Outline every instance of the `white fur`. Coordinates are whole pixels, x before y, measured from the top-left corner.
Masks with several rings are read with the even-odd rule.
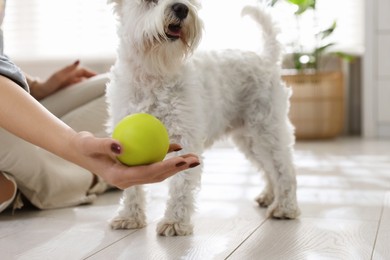
[[[296,182],[292,156],[294,140],[293,129],[287,117],[290,93],[281,80],[280,71],[280,48],[276,38],[277,32],[269,15],[262,9],[247,7],[244,12],[252,17],[262,26],[265,46],[263,54],[230,50],[199,53],[195,50],[201,38],[202,23],[197,15],[199,4],[196,0],[114,0],[114,6],[118,19],[118,34],[120,41],[117,60],[111,71],[111,77],[107,91],[107,98],[110,116],[108,132],[111,133],[113,126],[128,114],[143,112],[153,114],[165,123],[172,142],[180,143],[184,148],[183,153],[190,152],[200,154],[217,140],[229,133],[238,147],[257,168],[265,172],[266,187],[256,200],[260,206],[268,207],[268,215],[278,218],[296,218],[299,214],[296,198]],[[171,178],[169,196],[165,216],[157,226],[158,234],[168,236],[191,234],[193,230],[191,219],[194,209],[194,196],[200,185],[202,167],[199,167],[180,173]],[[124,191],[118,214],[111,222],[112,229],[140,228],[146,225],[144,209],[145,196],[141,187],[132,187]],[[176,18],[172,7],[176,2],[188,6],[188,16],[181,20]],[[181,23],[181,34],[179,39],[171,40],[166,33],[171,34],[167,25]]]

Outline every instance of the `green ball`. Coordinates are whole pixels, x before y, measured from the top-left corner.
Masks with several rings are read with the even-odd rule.
[[[122,146],[123,150],[121,155],[117,156],[118,160],[122,163],[129,166],[144,165],[162,161],[165,157],[169,148],[169,138],[168,133],[163,123],[158,119],[152,115],[145,113],[138,113],[124,117],[115,127],[112,136],[112,138],[120,142]]]

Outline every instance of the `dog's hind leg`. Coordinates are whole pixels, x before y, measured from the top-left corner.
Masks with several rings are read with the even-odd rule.
[[[144,191],[141,186],[134,186],[124,190],[120,203],[120,206],[118,210],[117,216],[112,219],[110,224],[113,229],[137,229],[146,226],[145,205],[145,196]]]
[[[201,167],[196,167],[196,168],[176,174],[171,180],[169,193],[170,195],[164,217],[157,225],[157,234],[164,236],[183,236],[192,234],[193,230],[193,226],[191,222],[191,217],[194,212],[195,194],[199,187],[200,183]]]
[[[281,131],[268,131],[263,125],[261,128],[253,127],[248,127],[240,130],[233,135],[233,139],[239,148],[256,167],[264,171],[266,181],[266,185],[262,193],[256,199],[259,205],[264,207],[268,207],[268,215],[277,218],[296,218],[300,212],[297,204],[296,193],[296,180],[295,171],[292,160],[292,143],[285,141],[286,136],[280,136]],[[288,130],[284,134],[289,135]],[[262,129],[260,134],[258,129]]]

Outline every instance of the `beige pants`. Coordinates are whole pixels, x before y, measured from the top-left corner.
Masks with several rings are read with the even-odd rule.
[[[57,208],[77,205],[91,202],[96,196],[87,194],[93,179],[93,175],[86,170],[80,167],[62,159],[9,133],[0,128],[0,170],[8,173],[13,176],[17,184],[19,190],[32,204],[41,209]],[[77,131],[85,130],[91,132],[97,136],[105,136],[105,129],[104,125],[107,117],[106,106],[104,95],[107,78],[106,75],[100,75],[89,80],[60,91],[42,101],[42,104],[58,117]],[[46,135],[43,131],[42,138]]]

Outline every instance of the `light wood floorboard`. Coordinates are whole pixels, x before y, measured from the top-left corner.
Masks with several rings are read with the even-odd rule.
[[[373,256],[374,260],[386,259],[390,259],[390,193],[389,191],[386,195],[386,196],[383,209],[383,213],[380,219],[379,227],[377,237],[375,249]]]
[[[193,235],[185,237],[160,237],[156,235],[156,224],[163,215],[167,196],[167,182],[145,186],[148,192],[148,204],[147,208],[148,226],[140,230],[111,230],[107,221],[115,215],[121,191],[114,191],[101,195],[93,204],[71,208],[41,211],[30,209],[19,210],[13,215],[8,211],[0,214],[0,260],[25,259],[168,259],[244,259],[373,259],[377,260],[390,259],[390,140],[365,140],[357,138],[341,138],[336,140],[316,142],[298,142],[294,156],[297,170],[298,192],[298,199],[302,214],[298,220],[275,220],[266,218],[266,210],[257,206],[253,200],[260,192],[264,184],[260,176],[244,157],[228,143],[221,143],[205,153],[204,172],[201,189],[198,195],[197,211],[193,219],[195,228]]]

